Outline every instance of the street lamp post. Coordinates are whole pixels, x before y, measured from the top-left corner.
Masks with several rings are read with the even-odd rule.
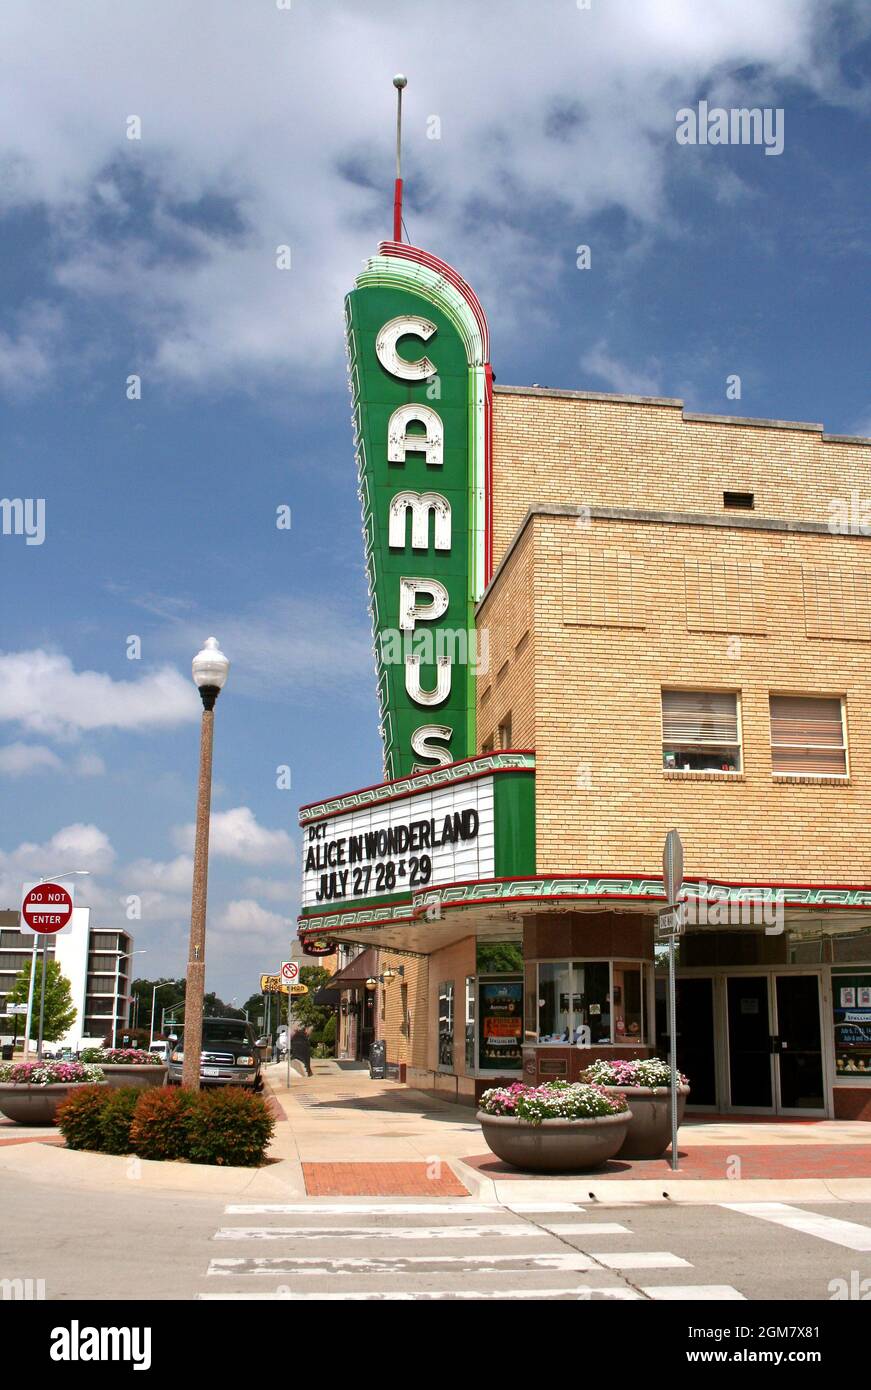
[[[117,1017],[120,975],[120,962],[139,954],[147,953],[144,948],[140,950],[127,953],[120,953],[116,955],[114,987],[113,996],[112,1041],[112,1048],[115,1048],[117,1040]]]
[[[182,1085],[191,1089],[199,1089],[205,977],[205,942],[214,708],[219,693],[226,681],[230,663],[219,647],[217,640],[210,636],[192,662],[192,674],[203,702],[190,932],[186,984]]]

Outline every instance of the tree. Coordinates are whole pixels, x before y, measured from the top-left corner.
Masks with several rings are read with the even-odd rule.
[[[154,998],[155,1011],[154,1028],[155,1035],[160,1034],[160,1021],[163,1010],[172,1015],[174,1008],[180,1015],[185,995],[185,980],[168,977],[160,977],[153,980],[145,978],[137,978],[133,982],[130,990],[137,1004],[133,1014],[138,1028],[148,1028],[150,1033],[152,1002]]]
[[[330,971],[321,966],[302,966],[299,973],[300,982],[308,987],[308,994],[296,997],[292,1005],[293,1021],[299,1026],[313,1029],[313,1035],[319,1035],[333,1012],[332,1007],[314,1004],[313,995],[331,979]],[[335,997],[338,1004],[338,990]],[[284,1001],[287,996],[281,996]]]
[[[60,965],[55,960],[49,960],[46,975],[45,1002],[43,1036],[45,1041],[58,1041],[76,1021],[77,1010],[73,1003],[70,983],[61,973]],[[17,977],[8,998],[8,1003],[27,1003],[30,980],[31,962],[28,962]],[[36,966],[33,1001],[32,1036],[37,1035],[41,1004],[43,959],[39,954]]]
[[[258,992],[251,995],[245,1002],[242,1009],[247,1012],[250,1022],[258,1027],[262,1027],[265,1016],[265,1007],[263,995]]]

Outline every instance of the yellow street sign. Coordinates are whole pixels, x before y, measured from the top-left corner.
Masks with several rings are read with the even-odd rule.
[[[298,982],[290,987],[291,996],[297,996],[305,995],[309,992],[307,986]]]

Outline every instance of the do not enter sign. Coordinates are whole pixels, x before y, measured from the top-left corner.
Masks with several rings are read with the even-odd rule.
[[[23,899],[21,913],[23,924],[37,934],[52,934],[61,931],[70,921],[73,910],[73,899],[69,890],[56,883],[43,883],[33,887],[27,891]]]

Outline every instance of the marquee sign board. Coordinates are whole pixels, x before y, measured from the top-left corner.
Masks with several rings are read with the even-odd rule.
[[[431,787],[429,773],[367,791],[381,794],[364,801],[351,794],[349,809],[337,811],[311,815],[312,808],[303,808],[303,880],[301,925],[320,914],[364,904],[409,902],[413,895],[429,888],[527,872],[533,868],[535,855],[534,764],[532,754],[484,755],[454,767],[451,779]]]
[[[478,643],[474,607],[488,581],[492,565],[489,520],[490,433],[492,396],[488,330],[481,306],[468,285],[446,263],[403,243],[388,242],[370,259],[346,302],[347,348],[385,763],[385,775],[391,779],[465,758],[475,751],[475,675],[487,658]]]

